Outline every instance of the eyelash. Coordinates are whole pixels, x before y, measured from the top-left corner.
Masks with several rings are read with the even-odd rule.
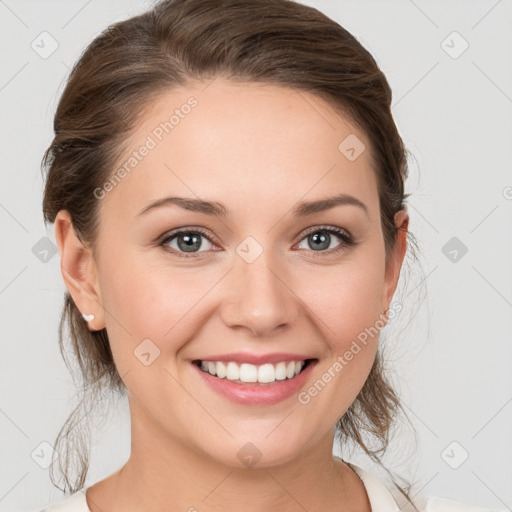
[[[317,251],[309,250],[309,252],[316,253],[312,257],[320,257],[326,254],[331,255],[337,253],[342,250],[357,246],[360,242],[356,242],[352,236],[346,231],[334,226],[316,226],[306,231],[298,243],[302,242],[308,236],[314,233],[320,232],[332,234],[338,237],[342,241],[336,248],[322,251]],[[176,251],[174,248],[164,246],[182,233],[195,234],[200,234],[206,238],[210,243],[214,244],[207,232],[201,228],[188,228],[186,229],[180,229],[167,234],[163,240],[158,244],[161,246],[167,251],[185,258],[193,258],[201,256],[202,253],[208,251],[203,251],[196,253],[188,253]]]

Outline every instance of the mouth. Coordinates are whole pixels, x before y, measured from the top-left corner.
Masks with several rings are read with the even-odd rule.
[[[318,360],[319,359],[310,359],[286,361],[281,361],[274,364],[268,363],[260,365],[256,365],[247,363],[238,363],[234,361],[215,361],[195,360],[191,362],[203,372],[212,376],[220,380],[230,381],[235,384],[250,385],[259,385],[264,386],[275,385],[283,381],[293,380]]]

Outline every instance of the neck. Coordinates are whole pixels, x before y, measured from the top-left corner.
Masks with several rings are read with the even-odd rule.
[[[225,512],[229,510],[243,510],[247,512],[261,512],[271,510],[286,512],[354,509],[363,512],[371,510],[364,486],[355,473],[343,462],[332,457],[333,436],[327,436],[308,450],[302,450],[298,456],[284,463],[267,467],[257,465],[245,468],[226,465],[164,433],[152,427],[137,414],[135,422],[132,414],[131,437],[131,456],[119,471],[89,489],[87,496],[88,505],[92,512],[121,510],[125,512],[151,510],[155,512],[173,510],[212,512]]]

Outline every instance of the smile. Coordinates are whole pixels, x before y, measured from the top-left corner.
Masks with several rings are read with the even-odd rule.
[[[226,362],[218,361],[195,361],[202,371],[216,377],[229,380],[238,383],[253,383],[268,384],[293,378],[301,373],[310,360],[302,360],[300,361],[284,361],[273,364],[267,363],[259,366],[247,363],[243,363],[239,364],[233,361]]]
[[[318,363],[318,359],[309,359],[286,361],[282,361],[257,365],[243,362],[210,360],[212,361],[194,360],[191,365],[202,382],[209,388],[219,395],[235,403],[252,406],[258,406],[273,405],[291,398],[299,392],[306,384],[314,367]]]

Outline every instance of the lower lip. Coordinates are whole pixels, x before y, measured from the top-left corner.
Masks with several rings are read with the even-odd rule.
[[[198,365],[192,362],[192,365],[200,375],[203,380],[216,392],[233,402],[237,403],[253,405],[269,405],[278,403],[296,394],[304,385],[317,361],[313,359],[299,374],[291,379],[287,379],[267,384],[251,384],[253,383],[242,384],[236,383],[225,378],[219,378],[201,370]]]

